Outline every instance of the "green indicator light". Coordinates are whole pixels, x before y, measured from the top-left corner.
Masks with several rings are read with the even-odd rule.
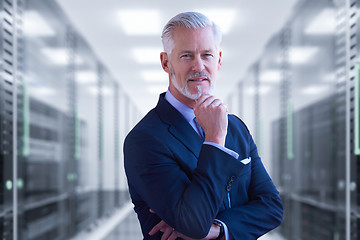
[[[73,181],[77,179],[77,175],[73,173],[69,173],[67,176],[67,180],[69,181]]]
[[[23,157],[27,157],[29,155],[30,149],[30,140],[29,142],[30,136],[30,108],[29,99],[28,86],[27,81],[24,81],[23,90],[23,122],[22,149],[22,155]]]
[[[359,111],[360,99],[359,95],[360,91],[360,64],[356,64],[355,67],[355,75],[354,84],[355,82],[354,90],[355,94],[354,99],[354,133],[355,137],[354,142],[354,154],[356,155],[360,155],[360,135],[359,137],[360,120]]]
[[[18,189],[22,189],[24,185],[24,184],[22,179],[18,179],[17,184]]]
[[[294,158],[294,151],[293,126],[293,107],[292,102],[289,101],[288,103],[287,110],[287,157],[289,160],[293,160]]]
[[[13,185],[11,180],[7,180],[9,181],[6,181],[6,189],[8,190],[12,190],[12,185]]]
[[[104,159],[104,126],[103,121],[101,118],[100,129],[100,144],[99,155],[100,159],[98,160],[103,161]]]
[[[74,113],[75,119],[75,123],[74,144],[75,144],[74,149],[75,149],[74,156],[75,159],[79,159],[80,157],[80,122],[77,109],[76,108]]]

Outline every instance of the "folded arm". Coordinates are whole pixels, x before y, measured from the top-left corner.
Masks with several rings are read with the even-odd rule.
[[[246,203],[239,205],[232,205],[232,207],[219,213],[216,218],[224,222],[227,226],[232,236],[236,239],[245,239],[247,240],[256,239],[264,234],[280,225],[283,214],[283,206],[277,190],[265,169],[258,155],[255,144],[250,136],[249,143],[250,141],[251,171],[251,181],[247,192],[248,200]],[[242,182],[247,181],[240,176],[236,181]]]
[[[176,160],[177,158],[171,150],[158,139],[152,136],[148,136],[144,137],[143,133],[138,133],[142,136],[133,136],[127,139],[125,143],[125,166],[128,178],[131,183],[145,201],[156,213],[159,217],[179,232],[193,238],[200,239],[205,237],[208,233],[211,226],[226,195],[226,184],[230,176],[236,176],[242,173],[243,166],[233,157],[215,147],[208,145],[203,145],[199,156],[197,168],[193,172],[191,179],[180,167]]]

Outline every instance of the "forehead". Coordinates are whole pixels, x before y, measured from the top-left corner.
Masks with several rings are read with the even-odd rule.
[[[202,50],[206,49],[207,50],[211,50],[215,49],[215,42],[214,33],[212,27],[208,27],[197,29],[190,29],[183,27],[175,27],[172,35],[174,42],[174,50]]]

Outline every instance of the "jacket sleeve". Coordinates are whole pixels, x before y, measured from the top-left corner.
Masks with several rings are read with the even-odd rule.
[[[124,148],[124,160],[125,168],[129,183],[133,186],[141,197],[156,214],[163,220],[178,231],[190,237],[198,239],[205,237],[209,230],[227,193],[226,189],[226,185],[231,176],[241,176],[244,166],[233,157],[213,146],[207,145],[203,145],[199,156],[197,167],[194,171],[190,179],[175,161],[175,157],[167,145],[160,140],[143,132],[135,131],[128,135],[125,141]]]
[[[247,240],[257,239],[264,234],[280,225],[283,214],[283,208],[279,194],[264,167],[259,156],[258,155],[256,146],[249,132],[248,139],[250,147],[251,165],[247,166],[252,170],[249,172],[251,181],[247,193],[248,201],[245,203],[240,205],[234,206],[219,213],[216,218],[224,222],[227,226],[234,239]],[[237,179],[240,183],[246,181],[243,177],[249,178],[244,175]]]

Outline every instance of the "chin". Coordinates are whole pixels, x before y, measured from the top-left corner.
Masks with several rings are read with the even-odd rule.
[[[194,94],[204,95],[208,95],[211,94],[212,90],[212,87],[206,87],[198,86],[196,90],[195,92],[194,90]]]

